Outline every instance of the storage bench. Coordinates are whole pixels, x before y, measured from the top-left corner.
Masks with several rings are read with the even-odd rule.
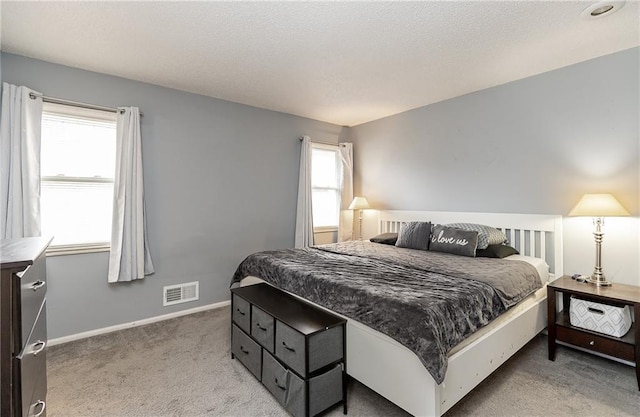
[[[343,413],[347,414],[346,391],[346,320],[265,283],[232,289],[232,314],[231,349],[232,357],[237,359],[267,388],[289,413],[297,417],[312,417],[338,405],[343,404]]]

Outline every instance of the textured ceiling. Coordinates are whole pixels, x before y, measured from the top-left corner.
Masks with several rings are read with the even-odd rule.
[[[1,46],[3,51],[90,70],[338,124],[350,126],[640,45],[640,15],[638,1],[628,1],[619,11],[605,18],[586,20],[579,14],[593,2],[546,1],[368,2],[16,2],[1,1]]]

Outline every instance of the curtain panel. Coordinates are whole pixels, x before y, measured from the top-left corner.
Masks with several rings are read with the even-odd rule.
[[[109,262],[108,283],[137,280],[155,272],[149,250],[147,235],[143,185],[142,145],[140,127],[140,113],[137,107],[118,108],[116,135],[116,171],[114,183],[114,197],[111,246]]]
[[[311,140],[309,136],[304,136],[301,145],[298,192],[295,234],[295,247],[300,248],[314,245],[312,205],[311,160]]]
[[[24,86],[19,86],[3,83],[2,102],[2,112],[0,119],[0,237],[4,239],[38,236],[41,234],[40,205],[40,172],[41,126],[43,102],[41,94]]]
[[[353,210],[348,209],[353,199],[353,143],[339,143],[339,150],[342,164],[341,199],[341,208],[339,221],[338,242],[353,240]]]

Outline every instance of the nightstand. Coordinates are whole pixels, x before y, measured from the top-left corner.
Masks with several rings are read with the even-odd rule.
[[[548,357],[551,361],[555,360],[557,340],[590,351],[596,352],[635,363],[636,374],[639,390],[640,388],[640,287],[622,284],[616,284],[606,287],[600,287],[585,283],[580,283],[574,280],[569,276],[563,276],[547,285],[548,321]],[[572,326],[570,322],[569,311],[571,296],[604,304],[626,305],[633,306],[634,322],[627,334],[619,338]],[[563,299],[563,310],[556,313],[556,292],[561,292]]]

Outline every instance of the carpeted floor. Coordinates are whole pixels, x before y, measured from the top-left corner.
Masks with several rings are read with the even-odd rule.
[[[52,347],[48,351],[48,389],[47,412],[48,417],[109,416],[163,417],[168,416],[284,416],[288,415],[257,380],[236,360],[230,359],[229,308],[205,312]],[[634,368],[559,346],[556,362],[547,361],[546,336],[538,336],[496,372],[448,412],[446,416],[636,416],[640,415],[640,395],[635,378]],[[356,381],[350,381],[348,388],[349,416],[407,416],[405,412]],[[336,417],[342,415],[342,408],[336,408],[326,415]]]

